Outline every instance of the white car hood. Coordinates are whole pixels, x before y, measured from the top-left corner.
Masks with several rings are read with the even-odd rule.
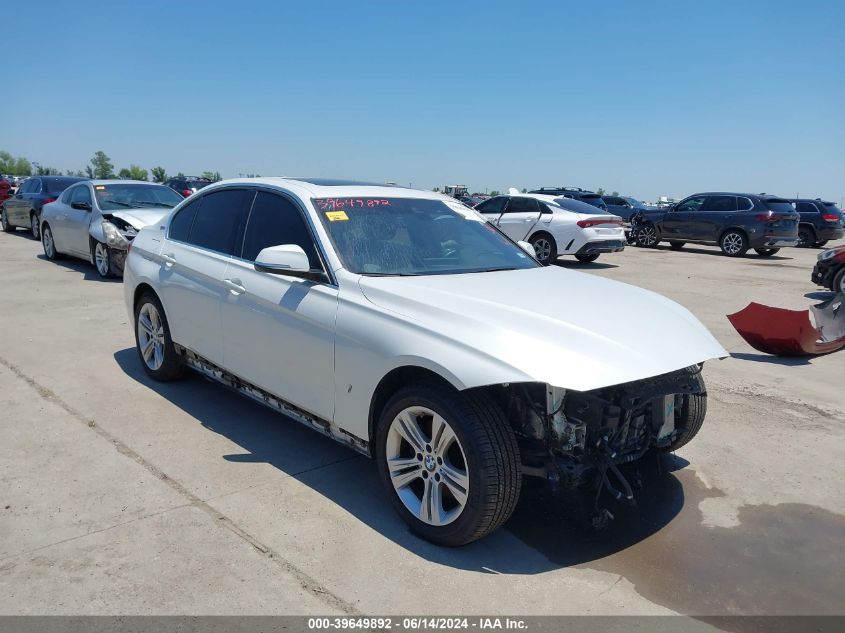
[[[441,335],[479,351],[482,356],[493,356],[514,369],[514,381],[527,379],[573,390],[585,391],[660,375],[728,354],[705,327],[688,310],[661,295],[620,282],[554,267],[459,275],[434,275],[414,277],[360,277],[359,286],[367,299],[385,309],[398,313]]]
[[[160,208],[130,209],[123,211],[102,211],[103,215],[112,216],[124,220],[138,230],[146,226],[152,225],[158,222],[173,210],[171,208]]]

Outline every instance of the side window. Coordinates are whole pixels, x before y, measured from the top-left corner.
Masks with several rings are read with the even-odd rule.
[[[303,248],[308,257],[311,269],[322,269],[313,238],[301,213],[295,205],[282,196],[266,192],[258,192],[248,219],[243,241],[242,258],[249,261],[254,261],[261,250],[266,247],[287,244],[296,244]]]
[[[737,210],[736,196],[709,196],[704,204],[701,208],[702,211],[725,212],[733,212]]]
[[[694,212],[699,210],[702,206],[705,200],[705,196],[701,196],[688,199],[680,203],[676,208],[677,211],[682,212]]]
[[[507,198],[503,196],[498,196],[483,202],[476,206],[476,210],[482,214],[493,215],[499,215],[504,208]]]
[[[168,238],[170,239],[187,242],[196,212],[202,203],[202,197],[199,200],[195,200],[181,208],[173,217],[170,223]]]
[[[801,213],[817,213],[818,211],[815,205],[811,203],[805,202],[798,202],[797,205],[797,210]]]
[[[750,199],[745,197],[737,197],[737,211],[745,211],[750,210],[755,206]]]
[[[253,194],[243,189],[230,189],[211,193],[203,197],[202,203],[196,211],[194,220],[189,234],[188,243],[224,254],[230,255],[234,253],[236,240],[242,221],[247,196]]]
[[[29,193],[29,189],[31,186],[31,180],[25,180],[19,187],[18,193],[21,194]]]
[[[84,185],[76,187],[72,190],[71,198],[70,200],[71,204],[81,202],[85,202],[91,204],[92,201],[90,192],[87,186]]]
[[[71,187],[63,192],[59,199],[61,203],[70,205],[70,198],[75,188]]]
[[[27,193],[36,194],[41,192],[42,188],[40,179],[34,178],[29,181],[29,188]]]
[[[507,214],[516,213],[525,213],[529,212],[538,213],[539,211],[536,200],[532,198],[522,197],[515,197],[517,196],[511,198],[507,210]]]

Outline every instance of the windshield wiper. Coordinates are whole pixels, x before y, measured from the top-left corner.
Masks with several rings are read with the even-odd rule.
[[[104,201],[103,204],[110,204],[119,205],[126,208],[137,208],[130,204],[125,202],[113,200],[107,200],[109,201]]]
[[[165,207],[170,208],[175,205],[172,205],[161,202],[149,202],[148,201],[137,203],[140,205],[145,205],[139,208]]]
[[[402,276],[421,276],[421,273],[395,273],[373,272],[368,272],[366,273],[359,273],[365,276],[383,277]]]

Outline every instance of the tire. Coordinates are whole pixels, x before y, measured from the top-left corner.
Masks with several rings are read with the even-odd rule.
[[[558,253],[556,243],[553,237],[546,233],[539,233],[532,236],[530,242],[535,251],[535,256],[540,263],[546,266],[554,262],[558,258]]]
[[[743,232],[736,230],[729,230],[723,234],[719,241],[719,245],[722,251],[726,256],[733,257],[741,257],[745,255],[749,249],[748,240]]]
[[[686,394],[682,396],[682,406],[675,409],[675,427],[678,432],[673,442],[660,450],[664,452],[671,452],[676,450],[688,443],[695,437],[702,427],[707,411],[707,397],[700,371],[696,368],[695,372],[701,384],[703,394]]]
[[[113,266],[113,257],[111,249],[105,244],[95,240],[92,246],[91,259],[94,266],[98,274],[102,278],[110,278],[114,277]]]
[[[39,227],[40,223],[40,220],[37,213],[34,212],[30,214],[30,230],[32,238],[40,241],[40,231]]]
[[[63,259],[63,255],[57,251],[51,229],[48,224],[44,223],[42,226],[41,235],[41,242],[46,258],[51,261]]]
[[[801,226],[798,231],[798,242],[796,243],[796,247],[805,248],[809,248],[816,240],[815,233],[809,227]]]
[[[821,240],[823,241],[818,241],[813,244],[814,249],[815,248],[821,248],[825,246],[828,242],[830,240]]]
[[[579,262],[586,263],[590,263],[595,261],[599,258],[599,254],[582,254],[580,255],[576,254],[575,257]]]
[[[845,266],[841,266],[834,276],[832,280],[830,289],[834,292],[845,293]]]
[[[685,244],[685,242],[674,241],[670,241],[670,248],[673,250],[681,250]]]
[[[375,454],[380,477],[395,509],[413,532],[432,543],[451,547],[464,545],[488,535],[508,520],[516,506],[521,488],[521,470],[518,449],[514,434],[500,408],[488,398],[476,394],[456,392],[438,384],[425,382],[401,388],[384,407],[377,426]],[[437,512],[424,509],[427,491],[436,492]],[[448,430],[452,431],[452,441],[445,445],[446,451],[442,452],[434,442],[437,437],[450,437]],[[457,474],[450,485],[448,476],[441,476],[441,472]],[[396,465],[400,459],[408,463],[400,469]],[[431,432],[437,428],[444,428],[443,433]],[[394,464],[392,477],[389,461]],[[465,478],[466,486],[458,485]]]
[[[178,379],[183,375],[185,367],[182,357],[177,353],[170,334],[168,322],[162,306],[157,296],[150,292],[144,292],[135,306],[135,331],[136,349],[143,368],[150,377],[159,382],[168,382]],[[145,357],[146,348],[151,338],[155,341],[150,344],[149,359]]]
[[[656,248],[660,242],[659,234],[655,225],[649,222],[642,225],[635,236],[635,242],[638,247],[647,248]]]
[[[754,248],[755,252],[762,257],[768,257],[772,256],[781,250],[778,248]]]
[[[10,224],[8,220],[7,212],[4,206],[0,212],[0,228],[2,228],[2,231],[6,233],[11,233],[16,231],[16,227]]]

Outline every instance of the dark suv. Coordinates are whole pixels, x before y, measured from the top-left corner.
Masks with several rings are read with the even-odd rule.
[[[212,183],[212,181],[207,179],[196,177],[190,177],[178,176],[165,181],[163,184],[180,193],[183,197],[187,197],[204,187]]]
[[[564,197],[581,201],[606,211],[608,211],[607,205],[600,194],[594,192],[572,187],[546,187],[530,191],[527,193],[550,195],[558,197]]]
[[[29,228],[34,239],[40,239],[40,216],[43,205],[53,202],[69,186],[87,178],[56,176],[34,176],[26,179],[20,186],[15,194],[3,202],[0,211],[0,225],[4,232],[14,232],[17,227]]]
[[[791,199],[800,216],[798,236],[799,240],[797,245],[801,247],[822,247],[830,240],[841,239],[845,233],[845,219],[841,210],[832,202],[825,201],[818,199]]]
[[[669,241],[671,249],[679,250],[686,242],[707,243],[717,243],[725,255],[733,257],[743,256],[752,247],[760,256],[771,256],[783,246],[793,246],[797,244],[799,215],[789,200],[772,195],[719,192],[707,192],[690,196],[666,209],[641,217],[635,238],[637,246],[654,247],[661,241]]]

